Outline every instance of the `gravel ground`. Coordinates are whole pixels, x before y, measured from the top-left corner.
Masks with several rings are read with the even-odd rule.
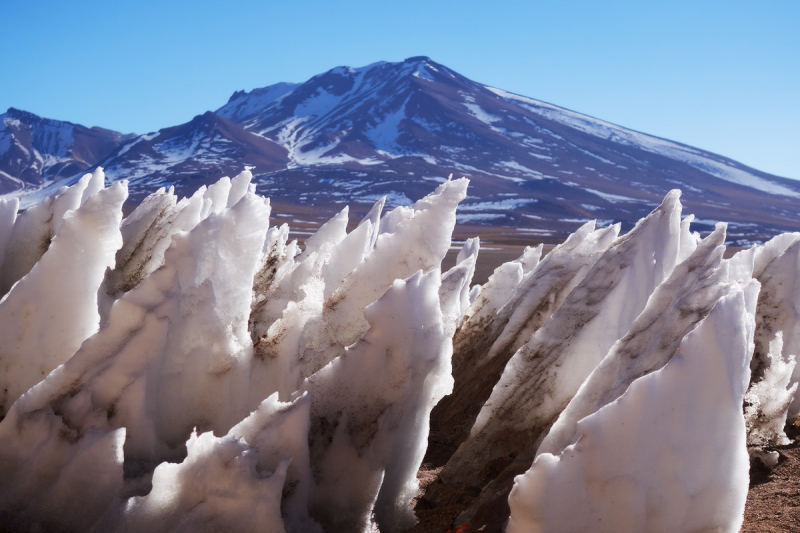
[[[741,532],[749,533],[800,532],[800,420],[786,427],[787,434],[794,442],[789,445],[777,448],[781,456],[779,464],[771,473],[757,467],[751,468],[751,480],[745,512],[745,520]]]

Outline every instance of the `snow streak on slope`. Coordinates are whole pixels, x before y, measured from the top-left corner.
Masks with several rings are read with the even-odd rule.
[[[750,173],[727,162],[718,160],[688,146],[644,134],[562,108],[495,88],[486,88],[505,99],[512,101],[528,110],[550,119],[597,137],[618,143],[639,148],[686,163],[704,172],[728,181],[774,194],[800,198],[800,192],[778,184]]]

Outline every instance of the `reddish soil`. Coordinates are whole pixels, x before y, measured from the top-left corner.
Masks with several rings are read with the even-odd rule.
[[[745,519],[741,533],[751,533],[800,532],[800,420],[786,427],[787,434],[794,442],[787,446],[777,448],[781,456],[779,463],[771,473],[755,466],[751,468],[750,488],[745,511]]]

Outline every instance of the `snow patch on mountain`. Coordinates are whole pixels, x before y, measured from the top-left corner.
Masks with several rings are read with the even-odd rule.
[[[638,202],[639,200],[621,195],[617,195],[606,193],[592,189],[588,188],[584,188],[586,191],[596,195],[608,201],[613,203],[620,202]]]
[[[479,213],[477,214],[458,214],[456,218],[458,223],[462,223],[463,224],[473,222],[487,221],[499,219],[506,216],[503,214]]]
[[[143,135],[142,135],[129,142],[122,146],[118,153],[117,152],[116,157],[119,157],[127,153],[131,149],[138,144],[144,141],[149,141],[154,139],[159,136],[160,132],[155,132]]]
[[[362,203],[372,203],[377,202],[380,198],[385,197],[387,207],[408,206],[413,204],[412,200],[402,192],[391,191],[384,194],[378,194],[363,196],[357,199],[357,202]]]
[[[473,211],[496,210],[509,210],[514,209],[520,206],[536,202],[538,200],[532,199],[517,199],[508,198],[503,200],[481,202],[469,204],[464,204],[460,206],[460,211]]]
[[[518,171],[535,179],[542,179],[542,173],[531,169],[520,164],[515,161],[502,161],[498,163],[497,162],[496,166],[516,171]],[[552,159],[546,156],[536,156],[541,158]]]
[[[468,109],[471,115],[481,121],[488,125],[501,121],[502,119],[496,116],[490,114],[483,110],[479,105],[472,103],[464,103],[463,105]]]
[[[430,69],[436,71],[436,69],[430,65],[420,63],[414,71],[412,75],[415,77],[429,81],[435,81],[435,80],[428,71],[427,69]]]
[[[269,105],[279,100],[295,88],[301,84],[297,83],[291,83],[281,82],[267,87],[254,89],[250,92],[240,91],[233,94],[227,104],[216,110],[215,113],[234,122],[240,122],[255,115]]]
[[[407,118],[406,107],[409,99],[406,99],[397,111],[387,113],[382,120],[374,127],[366,132],[366,136],[372,141],[374,147],[377,149],[387,153],[398,153],[402,150],[397,146],[396,142],[400,134],[400,122]]]

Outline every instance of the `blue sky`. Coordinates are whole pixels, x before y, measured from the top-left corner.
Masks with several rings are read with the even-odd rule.
[[[424,54],[476,81],[549,102],[635,129],[720,153],[767,172],[800,179],[800,3],[796,0],[673,1],[668,2],[567,0],[543,2],[516,0],[442,2],[426,1],[385,2],[304,0],[276,2],[231,0],[226,2],[192,1],[124,2],[1,0],[0,15],[5,44],[1,53],[0,108],[18,107],[43,116],[127,132],[144,133],[188,121],[195,115],[223,105],[234,90],[261,87],[280,81],[301,81],[338,65],[362,66],[380,60],[396,61]]]

